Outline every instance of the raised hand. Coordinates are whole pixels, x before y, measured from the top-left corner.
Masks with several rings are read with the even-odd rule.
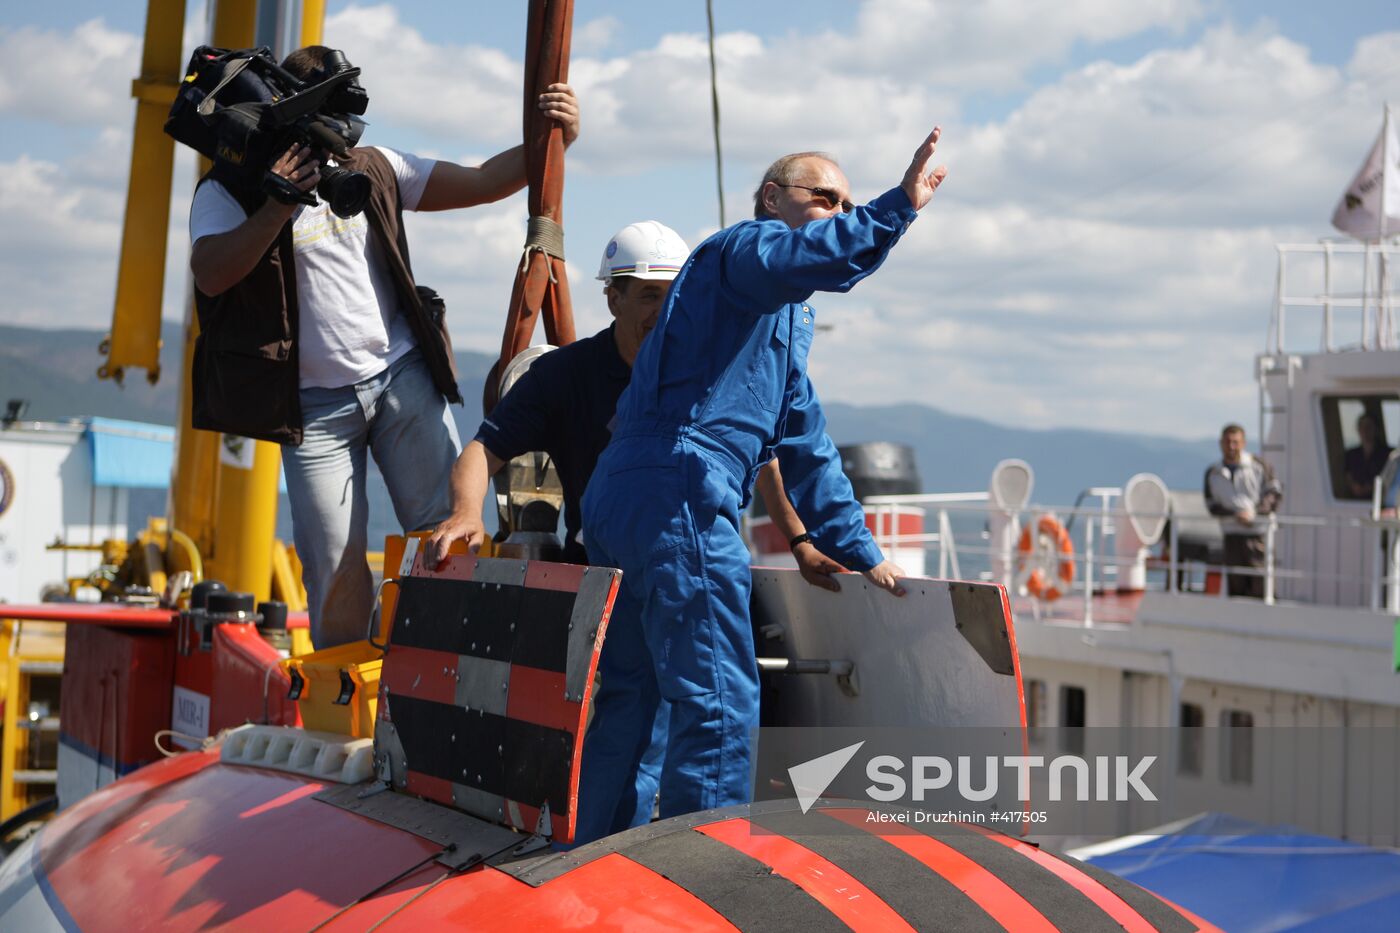
[[[931,133],[918,148],[900,184],[915,210],[920,210],[929,203],[934,193],[946,177],[948,171],[946,165],[940,165],[929,172],[928,165],[935,152],[937,143],[941,135],[941,127],[935,126]]]

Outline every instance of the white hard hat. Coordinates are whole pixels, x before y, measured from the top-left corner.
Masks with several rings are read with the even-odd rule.
[[[607,281],[616,276],[629,276],[645,280],[670,280],[676,277],[689,254],[689,249],[682,238],[673,230],[655,221],[644,221],[627,225],[612,238],[605,249],[597,279]]]

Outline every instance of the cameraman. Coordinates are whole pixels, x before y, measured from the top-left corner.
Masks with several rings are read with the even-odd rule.
[[[374,599],[367,559],[367,453],[372,453],[384,476],[399,523],[407,530],[430,528],[451,515],[449,491],[444,481],[461,448],[448,402],[461,402],[441,311],[414,283],[402,219],[402,210],[448,210],[497,201],[525,187],[524,148],[514,147],[473,168],[376,147],[361,147],[335,162],[368,177],[372,187],[367,209],[347,219],[335,215],[324,201],[313,207],[282,203],[257,191],[229,190],[214,171],[200,181],[190,210],[191,260],[201,332],[194,365],[194,426],[281,443],[296,549],[302,563],[315,647],[319,649],[363,638]],[[269,169],[304,193],[315,189],[326,153],[293,144]],[[580,115],[570,87],[555,83],[539,99],[540,110],[561,124],[566,147],[578,136]],[[281,66],[303,82],[324,80],[327,47],[311,46],[291,53]]]

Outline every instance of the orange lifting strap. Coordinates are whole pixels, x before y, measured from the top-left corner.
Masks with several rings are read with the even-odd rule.
[[[488,413],[497,401],[499,376],[511,359],[529,346],[537,319],[542,317],[547,341],[558,347],[575,341],[575,333],[563,252],[562,205],[564,174],[564,151],[562,127],[539,110],[537,98],[551,84],[567,81],[571,34],[573,0],[530,0],[525,69],[524,129],[530,220],[529,233],[515,279],[503,337],[501,355],[487,379],[483,395],[483,408]]]

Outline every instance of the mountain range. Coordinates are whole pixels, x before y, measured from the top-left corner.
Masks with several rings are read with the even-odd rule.
[[[1134,472],[1156,472],[1171,488],[1196,489],[1205,466],[1217,455],[1213,440],[1188,441],[1157,436],[1070,429],[1031,430],[1001,425],[918,403],[871,406],[829,401],[825,404],[830,436],[839,444],[879,440],[908,444],[914,449],[923,487],[930,491],[985,491],[992,467],[1002,458],[1017,457],[1029,462],[1036,472],[1035,502],[1068,503],[1090,485],[1121,486]],[[123,386],[98,378],[100,332],[87,330],[47,330],[0,325],[0,405],[18,397],[29,401],[25,419],[50,420],[94,415],[173,425],[176,416],[182,333],[181,325],[168,323],[163,327],[162,376],[157,385],[148,385],[141,370],[130,373]],[[493,360],[487,354],[461,350],[455,354],[467,404],[453,409],[463,440],[474,435],[480,412],[478,391]]]

